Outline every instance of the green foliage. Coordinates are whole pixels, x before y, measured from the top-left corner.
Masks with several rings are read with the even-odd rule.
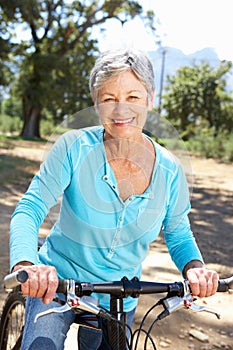
[[[232,66],[232,62],[222,62],[217,69],[212,68],[209,64],[205,63],[191,67],[183,67],[179,69],[173,77],[168,77],[168,84],[166,88],[167,93],[165,94],[163,107],[167,114],[167,118],[175,127],[184,140],[188,140],[187,144],[191,151],[205,157],[212,157],[227,162],[233,161],[233,100],[232,95],[225,91],[226,83],[226,75],[230,70]]]
[[[39,128],[44,108],[51,113],[56,121],[66,114],[73,114],[79,110],[92,104],[89,94],[88,83],[89,73],[98,52],[97,41],[90,37],[93,26],[99,25],[112,17],[119,19],[122,23],[138,15],[142,15],[142,8],[137,1],[126,0],[108,1],[101,1],[93,0],[88,2],[82,1],[65,2],[56,0],[38,0],[10,1],[0,0],[0,13],[4,23],[4,45],[12,44],[11,49],[4,56],[0,50],[0,57],[5,61],[10,58],[14,66],[11,71],[15,74],[15,84],[10,92],[22,100],[24,124],[22,135],[29,137],[40,136]],[[16,34],[19,30],[19,26],[27,31],[27,39],[15,40]],[[153,16],[151,12],[148,16],[148,21],[152,29]]]
[[[228,73],[232,65],[232,62],[222,62],[217,69],[212,68],[209,64],[205,63],[191,67],[183,67],[179,69],[173,77],[168,77],[168,83],[166,87],[167,92],[164,96],[164,100],[163,107],[166,111],[167,117],[176,127],[184,139],[188,139],[195,135],[197,126],[206,123],[208,128],[213,128],[216,134],[221,130],[226,130],[230,133],[233,129],[233,114],[232,110],[233,104],[233,98],[225,92],[226,82],[226,73]]]
[[[0,20],[0,31],[1,35],[0,40],[0,86],[6,86],[10,83],[12,76],[9,63],[10,60],[9,55],[13,47],[9,40],[9,38],[4,38],[4,37],[7,32],[7,26],[4,20]]]
[[[8,116],[13,117],[17,116],[20,118],[22,118],[22,106],[21,101],[13,97],[9,97],[11,98],[7,98],[3,101],[1,110],[3,114],[5,114]]]
[[[23,123],[20,117],[16,116],[17,117],[12,117],[8,115],[4,114],[0,114],[0,131],[3,133],[11,133],[18,132],[22,127]]]
[[[54,134],[53,133],[55,129],[55,125],[53,116],[49,111],[45,110],[43,116],[43,117],[40,124],[40,133],[44,139],[45,138],[46,138],[52,134]]]
[[[190,151],[204,157],[209,158],[215,158],[221,160],[225,162],[233,162],[233,133],[220,132],[216,135],[214,129],[208,129],[204,132],[200,133],[189,139],[187,145]]]
[[[0,131],[3,133],[12,133],[17,132],[21,129],[23,124],[22,118],[22,114],[21,102],[18,100],[14,98],[11,97],[4,100],[1,106],[0,119]]]

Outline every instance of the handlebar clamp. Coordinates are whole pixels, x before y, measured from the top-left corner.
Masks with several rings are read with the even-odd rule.
[[[134,277],[130,280],[125,276],[122,278],[124,293],[124,297],[128,297],[129,295],[133,298],[137,298],[140,296],[141,286],[139,279],[136,276]]]

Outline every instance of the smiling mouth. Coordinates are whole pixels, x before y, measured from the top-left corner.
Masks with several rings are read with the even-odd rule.
[[[114,124],[120,125],[124,125],[131,124],[133,122],[134,118],[132,117],[133,118],[123,119],[113,119]]]

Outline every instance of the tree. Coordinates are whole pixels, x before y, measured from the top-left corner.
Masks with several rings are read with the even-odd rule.
[[[2,35],[0,38],[0,103],[2,102],[3,98],[4,90],[9,84],[12,76],[10,66],[10,62],[9,57],[12,47],[10,43],[9,39],[4,39],[3,37],[6,32],[7,32],[7,28],[5,24],[1,19],[1,14],[0,17],[0,33],[2,33]]]
[[[47,0],[16,0],[12,1],[0,0],[0,9],[3,21],[7,27],[8,39],[16,34],[19,29],[25,29],[28,38],[14,43],[14,50],[10,53],[14,58],[19,73],[15,89],[22,101],[23,109],[24,124],[21,136],[29,138],[40,137],[39,125],[44,108],[53,112],[57,118],[62,114],[75,111],[86,106],[90,103],[87,79],[90,68],[93,64],[94,57],[97,52],[97,41],[89,38],[93,27],[102,23],[111,18],[117,18],[121,21],[121,14],[124,13],[125,21],[138,15],[142,15],[142,7],[135,1],[126,0],[106,1],[93,0],[88,2],[84,1]],[[153,16],[150,10],[148,17],[151,23],[153,20]]]
[[[232,63],[223,61],[216,70],[207,63],[200,65],[196,65],[192,67],[183,67],[178,70],[174,76],[167,78],[166,94],[164,96],[164,101],[163,108],[166,110],[168,119],[172,121],[181,133],[184,139],[189,138],[195,131],[196,126],[203,123],[210,128],[214,128],[216,133],[221,129],[228,129],[228,132],[232,130],[233,114],[229,112],[229,103],[232,111],[232,97],[225,91],[226,83],[226,74],[231,69]],[[231,125],[231,130],[229,128],[230,123]]]

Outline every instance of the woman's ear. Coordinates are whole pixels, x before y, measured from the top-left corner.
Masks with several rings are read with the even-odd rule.
[[[94,109],[98,116],[99,116],[99,110],[98,105],[95,100],[94,105]]]
[[[150,95],[148,98],[148,110],[151,111],[152,110],[155,96],[155,89]]]

